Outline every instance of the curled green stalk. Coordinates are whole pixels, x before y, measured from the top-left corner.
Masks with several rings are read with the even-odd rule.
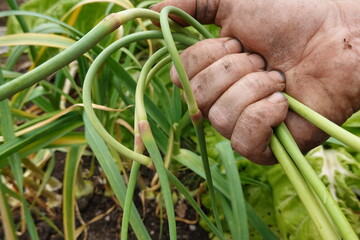
[[[356,239],[356,234],[335,200],[332,196],[329,191],[322,182],[309,163],[305,158],[298,147],[290,132],[284,123],[283,123],[274,130],[277,136],[293,160],[300,172],[304,178],[314,191],[318,197],[321,203],[323,204],[329,215],[339,231],[343,239],[346,240]],[[302,193],[298,194],[301,195]]]
[[[360,138],[337,125],[310,108],[288,95],[284,94],[287,98],[290,106],[290,109],[309,121],[322,130],[331,136],[337,139],[350,147],[355,151],[360,152]]]
[[[165,168],[168,177],[171,183],[175,185],[175,186],[186,198],[192,206],[195,209],[208,225],[211,230],[219,237],[223,236],[222,235],[219,231],[213,224],[210,220],[198,205],[191,195],[189,193],[186,188],[170,171]],[[172,61],[171,56],[167,56],[162,59],[153,67],[151,69],[147,74],[145,86],[147,86],[156,73],[165,66]],[[174,150],[170,150],[174,147],[169,141],[169,148],[165,157],[165,162],[170,158],[173,151]],[[122,232],[123,230],[123,226],[125,225],[126,209],[124,211],[124,217],[122,221],[123,225],[122,226]],[[127,239],[125,232],[123,236],[123,233],[121,239]],[[185,114],[185,118],[189,118],[188,114]],[[137,120],[135,120],[135,127],[137,127]],[[130,184],[131,180],[129,180],[129,185],[128,189],[130,188]],[[137,164],[139,163],[135,163],[133,164]],[[130,200],[130,195],[129,198]]]
[[[125,37],[115,42],[109,46],[100,54],[98,56],[90,67],[84,81],[83,92],[83,97],[84,107],[85,111],[88,116],[89,120],[96,130],[97,132],[104,140],[106,142],[115,148],[120,154],[136,161],[147,166],[151,166],[151,161],[149,157],[134,152],[121,144],[108,133],[99,120],[96,115],[92,107],[91,89],[92,83],[95,78],[97,73],[101,67],[112,54],[119,49],[124,46],[133,42],[142,40],[151,39],[162,38],[162,32],[154,30],[145,32],[135,33]],[[182,34],[174,34],[174,38],[181,42],[183,42],[187,45],[193,44],[196,40],[190,37],[186,36]]]
[[[166,57],[157,64],[150,70],[151,66],[156,62],[164,55],[168,52],[168,48],[163,48],[155,53],[144,65],[140,74],[136,91],[136,116],[138,120],[139,131],[142,137],[144,143],[153,160],[155,167],[157,171],[162,188],[169,223],[170,239],[176,239],[176,231],[175,218],[170,188],[168,186],[168,182],[169,180],[174,183],[185,196],[189,197],[184,186],[165,168],[161,155],[151,132],[150,126],[147,120],[147,115],[145,110],[144,101],[145,88],[149,81],[151,76],[156,73],[157,70],[168,62],[168,58]],[[205,220],[213,231],[221,238],[223,238],[221,232],[213,226],[213,225],[206,216],[196,204],[196,202],[190,197],[190,203],[199,213]],[[166,154],[169,158],[170,151]]]
[[[119,41],[121,46],[138,40],[139,36],[134,34],[122,39],[114,43],[108,47],[98,56],[90,67],[88,71],[84,81],[83,92],[83,96],[84,108],[90,122],[94,127],[99,135],[109,144],[113,147],[124,156],[139,162],[142,164],[149,166],[151,164],[151,160],[147,157],[140,154],[134,152],[126,147],[120,143],[109,134],[102,125],[95,113],[92,107],[91,89],[92,83],[95,78],[97,73],[101,67],[112,53],[119,49],[117,45]]]
[[[158,62],[149,72],[147,76],[146,82],[146,86],[150,81],[154,76],[155,76],[157,72],[168,64],[171,63],[172,60],[170,56],[167,56],[165,57]]]
[[[144,101],[145,89],[151,79],[156,73],[160,69],[170,62],[169,57],[162,58],[168,53],[168,49],[165,47],[156,52],[153,56],[150,57],[141,70],[136,90],[135,102],[136,110],[136,119],[135,124],[139,129],[140,134],[148,152],[149,152],[155,166],[161,184],[163,196],[165,204],[169,226],[170,239],[176,239],[176,227],[175,216],[168,176],[168,172],[165,166],[155,140],[151,132],[150,126],[147,120],[147,114],[146,114]],[[165,158],[170,159],[172,152],[170,149],[167,153]],[[169,139],[170,148],[172,147]]]
[[[125,37],[115,42],[105,49],[95,60],[91,66],[84,81],[83,98],[85,111],[91,123],[99,134],[106,142],[114,147],[120,153],[136,161],[149,167],[152,163],[149,158],[128,149],[114,139],[104,128],[92,108],[91,91],[91,86],[96,74],[100,68],[113,53],[122,47],[136,41],[155,38],[162,38],[162,35],[160,31],[146,31],[148,32],[135,33]],[[175,39],[188,45],[192,45],[197,41],[192,38],[181,34],[174,34]],[[155,150],[155,153],[149,150],[151,157],[157,159],[156,167],[158,172],[161,172],[159,164],[162,162],[160,153]],[[166,187],[166,183],[163,183],[163,177],[159,179],[162,183],[162,188],[164,189],[168,188],[168,193],[164,193],[164,198],[167,198],[168,206],[171,201],[171,197],[170,186]],[[146,116],[143,101],[142,104],[136,104],[136,109],[140,109],[144,111],[144,114],[137,114],[136,117],[139,121],[144,120],[143,116]],[[133,183],[138,171],[139,165],[134,163],[132,174],[133,177],[131,181]],[[176,237],[176,231],[175,220],[172,221],[175,223],[169,224],[173,229],[171,232],[172,238]],[[127,202],[129,202],[131,198],[134,186],[130,186],[127,197]],[[156,144],[154,141],[146,145],[147,149],[152,149],[156,148]],[[174,211],[167,207],[169,220]],[[157,58],[159,54],[164,54],[168,51],[163,50],[152,58]],[[127,235],[126,224],[125,224],[125,228],[122,232],[123,237]],[[137,96],[143,97],[138,89],[137,91]],[[149,136],[149,132],[141,133],[145,136]],[[146,67],[145,65],[141,72],[146,72]],[[145,80],[141,81],[139,80],[138,88],[141,82],[143,82],[147,79],[144,77]],[[151,66],[152,62],[150,60],[148,65]],[[143,143],[148,143],[144,139]],[[140,132],[144,129],[141,127]],[[145,124],[138,124],[142,126]]]
[[[98,43],[110,33],[119,28],[123,24],[135,18],[147,18],[159,21],[159,13],[145,9],[139,9],[130,9],[109,15],[78,41],[65,50],[34,69],[11,81],[0,86],[0,100],[5,99],[20,91],[25,89],[42,80],[78,58],[88,51]],[[169,21],[173,29],[181,33],[189,33],[187,31],[170,20]]]
[[[338,235],[334,229],[332,224],[329,220],[327,216],[323,211],[321,206],[311,190],[288,154],[276,136],[272,135],[271,139],[270,146],[276,158],[277,158],[288,178],[294,187],[299,197],[303,203],[315,225],[322,239],[327,240],[337,240],[339,239]]]

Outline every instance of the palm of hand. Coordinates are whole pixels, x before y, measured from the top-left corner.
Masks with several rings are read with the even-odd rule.
[[[223,28],[222,35],[232,36],[239,39],[248,50],[256,52],[264,56],[270,69],[277,69],[283,72],[287,79],[285,92],[317,111],[338,124],[344,122],[355,110],[359,109],[359,101],[357,97],[359,93],[358,83],[355,82],[359,73],[357,66],[358,54],[352,43],[355,38],[348,27],[350,23],[341,16],[351,6],[328,1],[315,1],[311,0],[293,1],[279,0],[270,2],[254,1],[245,5],[239,0],[236,5],[244,14],[236,17],[236,7],[229,16],[237,21],[228,20],[230,24]],[[302,149],[307,150],[315,146],[326,139],[326,135],[296,114],[289,112],[286,121],[291,131]],[[235,28],[241,24],[248,27],[240,28]],[[345,86],[355,87],[351,90]],[[256,12],[255,16],[250,14]],[[239,30],[234,32],[233,28]]]

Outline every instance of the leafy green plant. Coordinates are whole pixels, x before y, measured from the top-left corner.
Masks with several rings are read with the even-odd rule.
[[[74,239],[79,235],[75,223],[75,209],[76,183],[82,183],[81,175],[78,171],[80,162],[88,146],[101,167],[112,190],[124,213],[121,228],[121,239],[128,239],[129,224],[139,240],[151,238],[133,202],[141,164],[155,172],[162,191],[157,193],[163,200],[166,211],[170,239],[177,239],[176,220],[173,195],[174,191],[180,192],[201,217],[208,230],[219,239],[251,239],[255,236],[265,239],[275,239],[279,237],[267,224],[276,222],[283,239],[307,238],[309,229],[315,229],[310,233],[325,239],[357,239],[358,229],[356,224],[359,197],[358,190],[359,162],[354,158],[343,166],[348,157],[340,157],[344,175],[334,178],[335,172],[325,171],[325,159],[321,171],[317,175],[314,169],[319,170],[316,161],[308,162],[301,153],[284,123],[276,128],[270,145],[282,168],[275,167],[269,171],[258,170],[269,176],[269,185],[237,170],[237,165],[247,160],[235,158],[228,141],[221,140],[216,146],[216,152],[208,154],[207,145],[211,145],[205,135],[204,125],[178,52],[204,38],[214,37],[209,30],[184,12],[172,7],[164,8],[160,14],[140,7],[134,9],[134,4],[128,0],[118,1],[104,1],[94,10],[95,1],[69,1],[65,4],[49,1],[42,13],[18,10],[2,12],[0,16],[17,16],[24,32],[31,32],[0,37],[0,45],[15,46],[8,57],[3,73],[5,80],[0,75],[1,133],[4,137],[0,150],[0,164],[3,177],[9,166],[18,190],[7,189],[6,185],[12,177],[4,178],[0,190],[0,207],[6,238],[16,239],[16,224],[10,213],[10,197],[15,196],[21,202],[31,239],[39,239],[29,208],[33,208],[24,192],[24,173],[21,167],[27,161],[31,163],[35,160],[34,156],[46,148],[61,149],[67,153],[63,185],[63,226],[65,239]],[[354,150],[360,152],[360,139],[351,133],[337,126],[287,95],[291,109]],[[178,180],[176,168],[178,164],[186,167],[206,180],[211,215],[207,215],[195,200],[192,193]],[[255,202],[245,194],[256,190],[247,185],[266,188],[270,193],[273,186],[274,204],[283,206],[278,208],[277,219],[260,217],[254,208]],[[27,44],[67,49],[58,52],[51,48],[31,48],[30,54],[34,68],[23,74],[12,72],[14,64],[26,49]],[[172,85],[167,74],[170,62],[174,64],[179,74],[187,101],[183,101],[180,90]],[[287,204],[298,207],[292,213],[284,202],[288,198],[281,196],[287,178],[293,188],[288,192],[301,199]],[[126,9],[109,15],[90,30],[91,23],[83,24],[87,18],[86,11],[94,11],[100,17],[120,9]],[[192,26],[188,29],[181,27],[169,19],[169,14],[178,15]],[[146,30],[150,23],[137,18],[149,19],[161,22],[161,30]],[[334,193],[335,188],[351,194],[344,202],[339,202]],[[294,226],[307,217],[301,232],[294,232]],[[195,140],[197,148],[180,148],[190,140]],[[119,39],[112,33],[121,27],[125,35]],[[41,165],[32,164],[31,172],[43,172]],[[40,110],[43,114],[28,113],[28,105]],[[23,7],[31,11],[38,0],[33,0]],[[54,15],[54,8],[64,8],[62,16]],[[36,20],[21,20],[23,15],[36,16]],[[138,4],[145,7],[155,1],[146,1]],[[328,184],[330,191],[324,186],[318,175]],[[49,181],[43,177],[39,189]],[[130,175],[126,183],[121,174],[127,176],[129,168]],[[13,19],[9,26],[10,31],[16,23]],[[291,224],[285,223],[292,218]]]

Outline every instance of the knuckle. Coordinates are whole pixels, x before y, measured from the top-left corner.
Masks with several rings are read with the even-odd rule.
[[[264,69],[266,67],[266,63],[265,59],[261,56],[257,54],[247,54],[246,57],[247,63],[254,67],[254,68],[259,69]]]
[[[204,95],[204,90],[202,86],[203,85],[196,85],[196,86],[192,88],[192,90],[194,94],[198,107],[201,111],[203,111],[205,107],[206,109],[207,104],[207,100],[205,94]]]
[[[228,54],[219,59],[218,63],[222,66],[222,70],[225,72],[230,72],[239,76],[242,76],[244,73],[245,72],[252,70],[247,68],[249,68],[249,65],[244,55],[240,53],[231,53],[233,54]]]
[[[258,72],[256,73],[250,73],[245,76],[242,80],[246,86],[247,88],[254,89],[259,89],[263,90],[269,84],[266,84],[266,81],[263,81],[267,78],[266,77],[263,73]]]
[[[212,107],[209,111],[208,117],[211,123],[217,131],[221,133],[223,136],[228,137],[230,129],[230,124],[229,120],[223,112],[216,107]]]
[[[196,43],[188,48],[184,50],[184,51],[181,55],[182,59],[192,59],[194,63],[198,62],[203,61],[205,56],[207,61],[212,62],[216,61],[219,57],[219,53],[220,55],[224,52],[221,48],[223,48],[223,40],[219,39],[206,39]],[[206,56],[203,55],[206,54]]]
[[[242,114],[245,119],[246,117],[247,126],[248,124],[247,128],[255,128],[255,129],[260,126],[261,126],[266,123],[267,119],[267,114],[266,114],[268,110],[265,108],[260,107],[255,104],[252,104],[245,108]]]
[[[195,18],[199,20],[201,23],[206,24],[214,23],[218,10],[220,2],[221,1],[196,0],[195,14]]]
[[[242,46],[240,42],[238,40],[233,38],[234,39],[229,38],[231,39],[224,39],[223,46],[223,47],[227,53],[238,53],[242,51]]]
[[[238,137],[234,137],[234,134],[231,139],[231,144],[233,149],[242,156],[247,157],[245,158],[250,158],[256,154],[253,148],[248,144],[244,144]]]
[[[244,87],[255,94],[261,93],[262,95],[266,96],[275,92],[282,91],[285,87],[285,83],[280,83],[273,80],[263,72],[254,72],[246,75],[240,80],[244,83]]]

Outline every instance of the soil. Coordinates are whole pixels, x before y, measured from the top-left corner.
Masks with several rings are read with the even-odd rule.
[[[98,240],[109,240],[120,239],[120,235],[122,214],[122,210],[114,196],[108,196],[110,192],[107,184],[100,167],[96,165],[93,177],[89,178],[95,188],[92,195],[78,199],[77,203],[81,218],[82,223],[89,223],[85,230],[77,239]],[[134,197],[134,202],[152,239],[161,240],[165,240],[169,239],[167,224],[167,220],[159,218],[156,213],[157,203],[154,199],[145,200],[145,206],[143,206],[138,189]],[[188,240],[192,239],[205,240],[209,239],[207,232],[196,223],[189,224],[177,220],[177,234],[179,240]],[[33,212],[33,215],[38,233],[41,240],[60,240],[64,238],[51,227],[37,213]],[[63,232],[62,221],[62,211],[61,206],[49,209],[35,206],[52,221],[62,233]],[[62,182],[65,159],[65,154],[61,152],[55,152],[56,164],[52,176]],[[182,218],[188,220],[196,220],[197,217],[195,211],[184,201],[180,201],[174,207],[183,214]],[[142,168],[140,173],[145,183],[152,178],[153,174],[149,169]],[[20,212],[18,208],[13,211],[15,222],[19,222],[20,216]],[[30,240],[28,233],[24,233],[19,236],[19,240]],[[128,240],[133,240],[137,239],[130,227]],[[90,163],[90,159],[83,159],[84,169],[88,169]],[[4,233],[0,223],[0,239],[4,239]],[[76,217],[77,227],[82,225],[78,217]],[[61,194],[62,189],[58,189],[57,193]],[[92,221],[97,218],[97,221]]]

